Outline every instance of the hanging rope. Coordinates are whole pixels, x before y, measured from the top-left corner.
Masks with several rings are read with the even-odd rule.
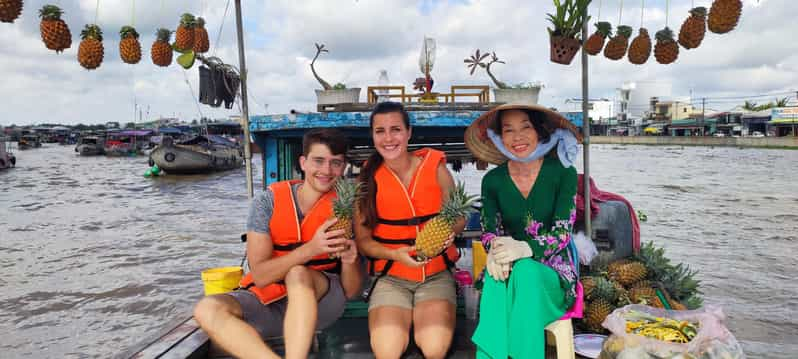
[[[643,26],[644,20],[644,16],[645,0],[642,0],[641,7],[641,13],[640,28],[644,27]]]
[[[194,91],[192,86],[186,74],[188,70],[184,70],[183,73],[185,81],[188,86],[190,92],[190,96],[195,103],[197,107],[197,108],[200,118],[203,118],[204,116],[202,113],[199,101],[197,99],[194,95]]]
[[[131,18],[131,26],[135,27],[135,8],[135,0],[132,0],[132,6],[131,13],[132,11]]]
[[[599,0],[598,11],[597,22],[601,20],[601,12],[602,4],[602,0]]]
[[[666,0],[666,27],[668,27],[669,23],[669,0]]]
[[[99,11],[100,0],[97,0],[96,2],[95,15],[94,20],[94,24],[97,24],[98,17]]]
[[[623,4],[623,0],[620,0],[619,13],[619,17],[618,24],[620,25],[622,22],[622,18]]]
[[[164,23],[164,22],[165,4],[165,0],[162,0],[161,3],[159,19],[159,23],[162,27]]]
[[[230,2],[230,0],[228,0],[225,9],[219,29],[217,36],[217,38],[214,44],[214,48],[211,56],[215,56],[218,48],[218,45],[220,41],[225,21],[226,18],[228,13]]]

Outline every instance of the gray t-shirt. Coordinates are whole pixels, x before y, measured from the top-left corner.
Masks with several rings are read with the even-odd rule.
[[[247,225],[247,231],[251,231],[261,233],[270,234],[269,223],[273,214],[274,204],[274,193],[267,187],[263,192],[259,193],[252,201],[249,210]],[[297,191],[301,183],[291,184],[291,190],[294,203],[298,203],[297,195]],[[297,216],[300,222],[304,219],[304,215],[297,204],[296,208]]]

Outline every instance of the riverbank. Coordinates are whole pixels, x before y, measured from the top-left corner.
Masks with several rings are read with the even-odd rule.
[[[798,137],[683,137],[661,136],[591,136],[590,139],[591,144],[612,144],[635,145],[668,145],[691,146],[714,146],[731,147],[754,148],[798,149]]]

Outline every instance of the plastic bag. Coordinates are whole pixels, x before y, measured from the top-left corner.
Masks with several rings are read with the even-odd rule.
[[[579,262],[583,265],[589,265],[593,259],[598,253],[596,246],[590,238],[586,236],[582,230],[573,235],[573,240],[577,248],[577,252],[579,257]]]
[[[744,359],[745,355],[741,346],[734,337],[722,323],[725,317],[720,307],[708,306],[699,310],[687,311],[670,311],[642,305],[629,305],[622,308],[617,309],[606,318],[602,325],[609,330],[612,334],[604,343],[599,359],[652,359],[656,358],[681,359]],[[682,344],[663,341],[625,332],[628,324],[626,318],[630,311],[637,311],[657,317],[674,319],[681,321],[686,320],[698,324],[698,330],[695,336],[687,343]]]

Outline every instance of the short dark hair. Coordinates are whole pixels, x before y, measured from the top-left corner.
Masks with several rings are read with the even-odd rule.
[[[526,113],[538,136],[538,143],[545,143],[549,141],[552,132],[546,125],[546,114],[541,112],[521,109],[515,110]],[[512,110],[502,110],[497,113],[496,118],[491,128],[497,135],[501,136],[502,132],[502,120],[503,114],[507,111],[514,111]]]
[[[316,128],[305,133],[302,143],[303,149],[302,153],[304,157],[308,155],[313,144],[322,144],[327,146],[333,155],[346,154],[349,144],[348,140],[342,131],[332,128]]]

